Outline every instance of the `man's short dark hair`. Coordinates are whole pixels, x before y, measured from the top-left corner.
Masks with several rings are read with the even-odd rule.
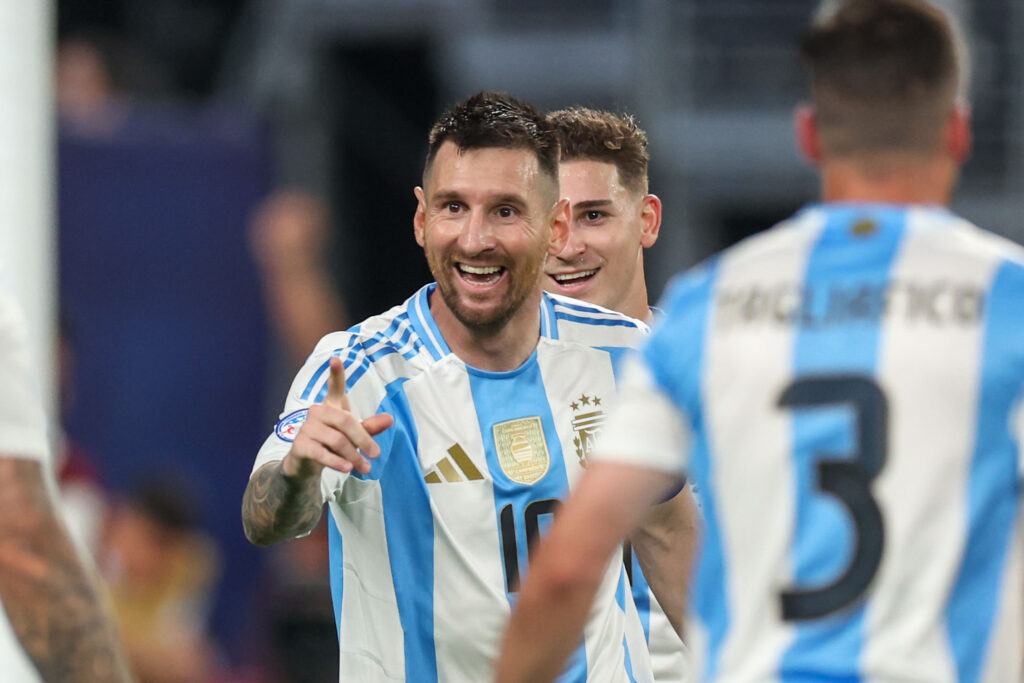
[[[953,27],[944,12],[922,0],[847,0],[815,22],[801,40],[801,55],[811,75],[812,95],[824,153],[834,156],[890,150],[931,154],[939,149],[943,128],[955,104],[961,76]]]
[[[600,111],[582,107],[573,107],[548,113],[548,119],[555,127],[561,150],[561,161],[591,160],[615,164],[621,183],[629,190],[646,194],[648,185],[648,165],[649,159],[647,134],[637,125],[632,115],[618,115],[605,111]]]
[[[442,144],[447,141],[453,142],[460,151],[490,148],[530,150],[536,154],[540,171],[556,181],[558,177],[558,145],[551,126],[540,112],[528,103],[503,93],[493,92],[480,92],[453,106],[441,115],[429,133],[424,178],[428,172]]]

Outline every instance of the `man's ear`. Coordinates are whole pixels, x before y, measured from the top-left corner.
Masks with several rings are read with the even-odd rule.
[[[794,111],[794,126],[798,147],[801,154],[810,164],[817,165],[821,160],[821,144],[814,107],[808,103],[801,103]]]
[[[654,245],[658,238],[662,219],[662,202],[655,194],[647,194],[642,201],[641,215],[642,227],[640,239],[642,247],[648,248]]]
[[[549,253],[554,254],[560,253],[565,247],[568,240],[571,215],[570,212],[570,200],[567,198],[562,198],[556,204],[553,209],[549,223],[550,223]]]
[[[415,238],[418,244],[422,247],[424,246],[424,228],[426,213],[426,208],[424,191],[422,187],[418,186],[414,188],[414,194],[417,200],[417,207],[415,212],[413,221]]]
[[[970,155],[973,141],[971,127],[971,111],[969,105],[958,102],[954,107],[946,126],[944,134],[944,143],[947,154],[960,164],[964,163]]]

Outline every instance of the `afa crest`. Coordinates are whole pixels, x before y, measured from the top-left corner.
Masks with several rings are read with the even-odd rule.
[[[583,394],[570,404],[574,415],[572,426],[575,434],[573,441],[580,464],[586,468],[588,459],[593,450],[596,439],[605,420],[605,415],[600,397]]]
[[[550,457],[540,416],[532,416],[494,424],[492,430],[499,463],[502,470],[509,479],[520,484],[531,485],[537,482],[547,473],[550,466]]]

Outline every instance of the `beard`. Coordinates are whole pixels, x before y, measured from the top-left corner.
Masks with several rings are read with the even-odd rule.
[[[503,276],[507,281],[507,292],[498,304],[482,310],[470,306],[454,282],[459,276],[455,265],[459,260],[450,252],[442,256],[426,249],[428,265],[446,305],[460,323],[473,332],[484,335],[490,335],[499,332],[523,307],[532,294],[540,288],[539,282],[547,251],[546,243],[534,254],[529,254],[518,264],[508,262],[491,264],[505,267]]]

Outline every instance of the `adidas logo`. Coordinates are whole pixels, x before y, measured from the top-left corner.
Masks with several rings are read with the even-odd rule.
[[[446,451],[450,454],[438,462],[428,471],[424,478],[425,483],[436,484],[446,482],[457,482],[465,480],[482,480],[483,476],[460,445],[456,443]]]

